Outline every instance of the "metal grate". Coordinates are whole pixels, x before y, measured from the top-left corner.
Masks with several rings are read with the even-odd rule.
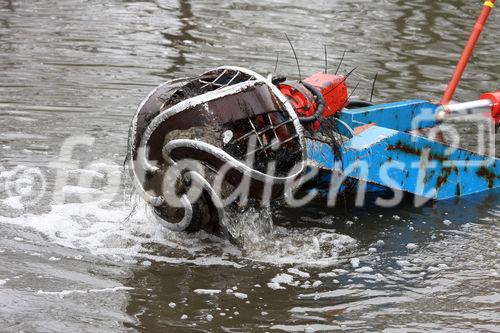
[[[194,97],[229,86],[244,82],[253,81],[257,79],[253,76],[234,69],[223,68],[219,68],[205,73],[198,78],[188,81],[183,87],[178,87],[174,93],[166,93],[158,97],[162,102],[161,110],[164,110],[180,102],[188,99]]]
[[[238,154],[240,158],[245,158],[251,155],[257,155],[268,158],[278,153],[278,150],[285,148],[292,148],[293,151],[300,146],[300,138],[293,124],[293,120],[284,108],[273,112],[248,118],[236,127],[244,132],[238,138],[233,141],[233,145],[240,147],[239,149],[232,149],[233,153],[245,151],[242,155]],[[255,76],[232,68],[221,68],[207,72],[197,81],[202,84],[200,90],[204,91],[221,89],[231,85],[254,80],[258,80]],[[244,145],[249,144],[253,139],[255,141],[255,145],[244,150]]]
[[[235,140],[236,143],[241,142],[246,139],[250,140],[252,136],[256,136],[257,147],[253,150],[247,152],[246,156],[252,155],[257,153],[262,152],[267,156],[269,151],[274,151],[291,141],[298,138],[298,134],[295,133],[285,138],[280,138],[276,130],[282,128],[288,124],[291,124],[294,120],[290,119],[275,124],[272,119],[270,114],[261,117],[267,121],[264,125],[256,126],[256,119],[248,119],[248,121],[252,130]]]
[[[197,80],[204,85],[199,89],[204,90],[214,90],[226,87],[234,84],[256,80],[253,76],[241,72],[236,70],[228,69],[220,69],[212,72],[205,73],[205,75],[216,74],[219,72],[221,73],[212,80],[208,79],[199,79]]]

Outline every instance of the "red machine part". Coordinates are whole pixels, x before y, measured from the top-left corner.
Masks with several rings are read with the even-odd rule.
[[[491,111],[491,115],[497,125],[500,124],[500,91],[493,93],[486,93],[479,98],[483,99],[487,99],[491,101],[492,102]]]
[[[332,116],[336,113],[344,108],[348,100],[347,85],[345,76],[320,73],[317,73],[304,80],[306,82],[318,89],[321,93],[325,101],[325,107],[322,116],[324,118]],[[316,111],[317,104],[312,93],[300,82],[295,81],[293,82],[285,82],[278,85],[280,90],[288,99],[296,111],[299,117],[308,117],[314,115]],[[312,130],[319,130],[319,121],[316,121],[307,127]]]
[[[317,73],[304,80],[308,83],[320,90],[325,100],[325,109],[323,113],[323,117],[330,117],[345,107],[348,101],[347,79],[345,76],[320,73]]]
[[[470,37],[468,41],[451,80],[445,93],[441,101],[441,105],[446,105],[450,103],[463,74],[468,64],[477,43],[487,21],[491,12],[495,5],[496,0],[488,0],[483,3],[482,11],[480,15],[476,22]]]

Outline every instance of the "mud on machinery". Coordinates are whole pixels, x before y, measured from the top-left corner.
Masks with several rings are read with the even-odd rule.
[[[418,130],[436,127],[451,114],[458,112],[474,113],[489,108],[489,117],[498,125],[500,121],[500,92],[485,94],[477,101],[459,104],[449,104],[479,36],[481,26],[477,24],[443,100],[439,104],[420,99],[379,105],[349,98],[346,83],[348,76],[318,73],[304,80],[292,81],[271,76],[265,77],[248,69],[237,67],[219,67],[196,77],[172,80],[157,87],[142,103],[135,114],[129,134],[128,165],[135,188],[152,208],[157,219],[170,230],[193,232],[203,229],[219,233],[224,226],[228,205],[234,209],[248,205],[266,204],[294,194],[306,181],[318,193],[330,196],[364,187],[369,192],[400,191],[435,200],[442,200],[469,195],[500,187],[500,160],[461,149],[419,135]],[[478,21],[484,25],[495,1],[486,1]]]

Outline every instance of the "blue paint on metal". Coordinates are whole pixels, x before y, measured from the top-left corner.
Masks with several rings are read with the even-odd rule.
[[[313,165],[325,170],[342,170],[343,174],[349,178],[365,181],[370,184],[377,185],[379,190],[386,187],[438,200],[442,200],[481,192],[491,189],[500,187],[500,160],[492,157],[482,156],[466,150],[451,148],[441,143],[407,133],[377,126],[372,126],[344,143],[335,154],[331,146],[323,142],[312,140],[307,141],[308,153]]]
[[[317,178],[317,189],[319,192],[320,196],[326,197],[335,193],[330,193],[331,188],[333,187],[336,180],[335,177],[341,178],[344,171],[343,162],[340,157],[335,157],[334,148],[323,142],[317,141],[310,139],[306,139],[306,142],[310,167],[318,168],[321,172]],[[377,192],[382,192],[389,191],[389,188],[373,183],[368,183],[366,187],[366,192],[370,193]],[[351,188],[353,183],[357,183],[358,179],[347,176],[344,178],[349,185],[344,184],[339,187],[338,192],[343,192]],[[340,155],[340,150],[338,152]]]
[[[489,187],[481,183],[478,175],[479,169],[483,166],[487,167],[491,164],[490,158],[485,158],[467,151],[458,149],[450,150],[443,144],[420,137],[413,136],[406,133],[388,130],[386,138],[368,147],[363,143],[363,139],[371,140],[374,131],[378,133],[384,129],[373,127],[362,133],[354,140],[348,141],[343,152],[343,160],[347,166],[354,163],[364,163],[369,169],[358,169],[350,176],[422,196],[440,200],[458,196],[463,196],[485,190]],[[475,166],[464,164],[465,160],[481,162]],[[495,174],[498,170],[489,170]]]
[[[439,109],[439,105],[423,100],[412,100],[407,101],[378,105],[364,108],[343,110],[339,118],[353,128],[373,123],[379,126],[405,132],[417,129],[433,127],[437,125],[435,118],[436,114]]]
[[[412,100],[357,109],[345,110],[339,116],[341,122],[337,122],[337,130],[349,138],[339,147],[334,148],[325,142],[307,139],[309,164],[324,171],[321,182],[331,182],[333,177],[339,177],[349,182],[363,181],[370,184],[369,189],[377,191],[388,189],[399,190],[435,200],[442,200],[469,195],[500,187],[500,159],[480,155],[463,149],[453,148],[441,143],[408,133],[412,130],[437,126],[436,115],[440,106],[423,100]],[[360,134],[354,134],[348,127],[353,129],[370,124],[374,125],[364,129]],[[340,191],[346,190],[346,186],[340,187]]]
[[[342,171],[342,167],[341,160],[335,157],[333,148],[329,145],[323,142],[310,139],[306,139],[306,143],[308,158],[311,164],[316,167],[325,170],[333,172],[334,171]]]

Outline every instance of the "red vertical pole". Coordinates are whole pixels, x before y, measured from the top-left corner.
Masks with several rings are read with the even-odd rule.
[[[443,105],[449,104],[452,99],[458,85],[470,59],[474,49],[479,39],[481,33],[488,18],[490,13],[494,6],[496,0],[490,0],[484,2],[482,10],[480,15],[476,23],[459,62],[458,63],[452,78],[444,95],[442,98],[441,103]]]

